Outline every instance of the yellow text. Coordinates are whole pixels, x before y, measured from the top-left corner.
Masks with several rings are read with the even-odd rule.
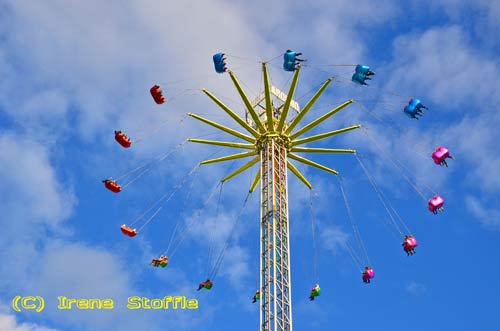
[[[162,298],[157,298],[149,299],[151,298],[133,296],[128,298],[127,308],[132,310],[141,309],[152,309],[156,310],[161,309],[198,309],[198,300],[194,299],[188,299],[184,296],[166,296]]]
[[[111,299],[98,299],[94,298],[90,299],[82,299],[68,298],[64,296],[58,296],[58,309],[63,310],[70,310],[75,308],[81,310],[88,310],[103,309],[108,310],[114,308],[114,301]]]

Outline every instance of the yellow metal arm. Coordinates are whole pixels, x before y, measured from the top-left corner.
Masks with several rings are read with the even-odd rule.
[[[328,78],[325,82],[315,94],[308,102],[296,117],[294,118],[285,132],[286,134],[290,134],[290,132],[294,129],[296,125],[300,123],[300,122],[309,110],[314,104],[328,86],[332,80],[334,78]]]
[[[290,136],[291,141],[292,140],[306,132],[310,130],[324,121],[353,102],[353,100],[352,99],[347,101],[335,108],[331,110],[327,113],[310,123]]]
[[[198,143],[208,144],[213,145],[238,148],[250,149],[254,150],[255,149],[255,145],[251,144],[247,144],[230,142],[219,141],[209,140],[199,139],[189,138],[188,141]]]
[[[232,173],[221,180],[223,182],[227,181],[232,178],[248,169],[254,165],[259,161],[260,157],[261,156],[257,156],[257,157],[247,163],[241,167],[236,170]]]
[[[255,122],[261,132],[265,132],[266,131],[259,118],[257,114],[251,104],[247,96],[232,71],[229,71],[229,74],[243,101],[254,122]]]
[[[291,85],[289,91],[287,95],[287,98],[284,104],[277,129],[277,132],[281,132],[283,128],[285,122],[288,115],[289,110],[293,95],[294,95],[298,80],[298,79],[300,72],[301,67],[299,63],[293,77]]]
[[[206,89],[202,89],[203,92],[208,96],[221,108],[229,115],[239,124],[249,132],[255,137],[258,138],[259,134],[256,130],[251,127],[242,119],[227,106],[210,92]]]
[[[260,168],[256,175],[253,181],[249,190],[249,193],[252,193],[254,191],[260,180],[261,169],[260,171]]]
[[[220,162],[237,159],[255,155],[259,152],[255,151],[252,151],[250,152],[245,152],[231,155],[213,159],[207,160],[200,162],[200,165],[213,163]]]
[[[262,63],[262,64],[264,79],[264,91],[266,103],[266,107],[267,127],[267,131],[272,132],[274,132],[273,119],[273,108],[272,101],[270,93],[270,88],[268,72],[267,67],[265,62]]]
[[[304,158],[292,153],[288,153],[288,155],[289,157],[307,165],[312,166],[319,169],[338,175],[338,171],[314,162],[305,158]]]
[[[287,165],[291,172],[300,180],[310,189],[312,189],[312,185],[311,184],[300,172],[292,163],[287,160]]]
[[[249,136],[242,133],[215,122],[207,119],[198,115],[192,113],[188,113],[188,115],[194,118],[212,126],[232,135],[245,140],[249,142],[253,143],[257,140],[254,138]]]
[[[355,125],[353,126],[348,127],[341,129],[332,131],[312,136],[297,140],[292,141],[292,146],[295,146],[303,144],[309,142],[319,140],[325,138],[342,133],[359,128],[362,126],[360,125]]]
[[[314,153],[356,153],[356,151],[351,149],[339,149],[319,148],[307,148],[293,147],[290,152],[295,152]]]

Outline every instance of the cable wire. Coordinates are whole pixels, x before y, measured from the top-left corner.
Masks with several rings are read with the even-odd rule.
[[[244,201],[243,205],[237,215],[236,220],[227,239],[221,252],[218,257],[214,266],[214,268],[209,279],[214,280],[219,270],[226,252],[230,242],[235,233],[236,227],[242,217],[243,212],[247,204],[247,202],[252,195],[253,194],[249,192],[246,197]]]
[[[353,214],[347,199],[342,183],[342,178],[338,177],[340,189],[343,197],[344,202],[347,212],[349,221],[350,221],[356,241],[357,241],[358,246],[362,252],[364,252],[366,258],[366,262],[368,262],[368,265],[371,265],[370,261],[365,245],[363,241],[358,227],[354,220]]]
[[[383,205],[386,210],[386,211],[393,223],[393,224],[400,234],[403,236],[403,234],[398,225],[396,221],[390,211],[388,207],[389,202],[388,201],[386,202],[384,197],[382,193],[379,189],[374,180],[369,174],[369,173],[365,167],[365,166],[357,154],[355,154],[356,158],[361,166],[370,183],[374,189]]]
[[[315,220],[313,206],[313,199],[312,190],[310,190],[310,199],[309,203],[311,218],[311,227],[313,244],[314,262],[314,274],[315,282],[319,284],[318,267],[318,260],[317,247],[315,237]]]

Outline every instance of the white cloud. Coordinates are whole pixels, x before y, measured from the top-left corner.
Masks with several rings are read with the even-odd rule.
[[[489,204],[481,200],[474,196],[468,195],[465,201],[467,207],[476,218],[487,228],[494,229],[498,229],[500,226],[500,209],[497,208],[498,204]]]
[[[469,185],[475,187],[479,187],[483,192],[496,195],[500,194],[500,149],[497,148],[498,144],[498,132],[497,128],[500,123],[500,118],[495,118],[494,114],[486,114],[478,118],[466,117],[459,123],[446,131],[451,139],[455,141],[457,163],[462,164],[466,161],[471,172],[466,177]]]
[[[467,30],[486,45],[498,45],[498,38],[494,38],[500,29],[500,24],[497,19],[500,14],[500,5],[498,1],[492,0],[480,0],[476,1],[460,0],[442,0],[440,1],[426,2],[414,1],[413,5],[425,9],[429,8],[431,12],[444,13],[450,21],[456,24],[460,24],[467,26]],[[470,19],[476,17],[479,19]]]
[[[244,290],[248,289],[249,278],[253,278],[251,276],[255,275],[258,270],[254,270],[256,273],[250,272],[249,263],[249,254],[248,250],[240,246],[236,246],[232,245],[234,246],[229,247],[225,254],[225,257],[223,263],[223,267],[221,264],[221,270],[220,274],[228,278],[232,286],[237,290]],[[258,254],[252,254],[255,256]]]
[[[321,233],[321,238],[323,246],[334,254],[338,254],[341,249],[345,249],[349,238],[349,235],[345,232],[339,227],[335,226],[328,227],[324,227]]]
[[[50,152],[41,142],[22,135],[6,133],[0,135],[0,162],[2,166],[2,172],[0,172],[0,191],[3,198],[0,202],[4,217],[16,221],[6,224],[7,230],[11,227],[27,227],[27,224],[36,225],[47,225],[54,228],[71,214],[75,200],[70,188],[64,187],[64,182],[58,178],[49,158]]]
[[[472,44],[469,37],[460,26],[430,28],[421,34],[412,34],[399,37],[395,40],[393,78],[389,85],[394,90],[397,85],[399,92],[412,91],[413,95],[421,95],[425,105],[427,100],[444,106],[433,111],[432,104],[428,113],[448,111],[459,109],[463,110],[467,107],[493,97],[499,96],[495,88],[495,76],[499,71],[493,60],[483,56]]]
[[[424,284],[413,281],[412,281],[406,285],[406,291],[413,295],[421,295],[425,293],[427,289],[427,288]]]
[[[488,18],[488,22],[493,29],[494,30],[490,30],[491,35],[488,36],[494,36],[500,29],[500,21],[499,23],[498,18],[500,15],[500,4],[498,1],[492,0],[482,0],[478,2],[486,9],[486,10]],[[492,37],[493,41],[497,38]]]
[[[194,215],[186,220],[186,224],[190,225],[189,229],[194,240],[205,240],[205,243],[209,245],[216,245],[216,247],[220,248],[230,235],[236,221],[236,215],[223,210],[223,209],[228,207],[221,204],[219,207],[219,214],[216,218],[215,212],[212,217],[208,215],[207,210],[203,211],[199,210],[194,211]],[[212,201],[211,207],[215,209],[216,201],[218,197],[216,195]],[[207,234],[209,238],[207,243]]]
[[[44,327],[37,324],[29,323],[18,323],[15,316],[11,315],[4,314],[0,314],[0,330],[5,331],[57,331],[56,329]]]
[[[142,314],[133,314],[125,308],[128,296],[140,295],[133,285],[131,277],[132,273],[125,270],[128,264],[126,259],[122,259],[119,255],[99,248],[95,248],[79,243],[68,243],[56,241],[47,245],[45,249],[39,256],[37,260],[45,262],[36,266],[37,272],[32,274],[29,284],[29,291],[40,293],[46,299],[46,308],[43,313],[47,317],[69,328],[84,324],[87,330],[108,330],[114,328],[122,330],[132,330],[141,326],[151,330],[155,330],[158,319],[148,318]],[[71,298],[110,298],[114,300],[114,309],[110,311],[81,312],[77,311],[63,311],[55,309],[57,296],[65,296]],[[89,318],[88,314],[94,315],[98,318]],[[64,313],[64,320],[60,319]]]

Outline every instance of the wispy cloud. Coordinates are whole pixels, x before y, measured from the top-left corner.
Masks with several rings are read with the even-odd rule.
[[[0,330],[9,331],[59,331],[52,328],[48,328],[37,324],[31,323],[18,323],[14,315],[0,314]]]
[[[350,236],[339,227],[335,226],[330,226],[330,227],[323,228],[320,239],[321,238],[323,246],[334,254],[338,254],[342,249],[345,249],[347,242]]]
[[[500,209],[497,208],[498,204],[489,204],[481,200],[474,196],[470,195],[466,197],[466,206],[477,219],[487,228],[494,229],[498,229],[500,226]]]
[[[406,285],[406,291],[413,295],[421,295],[425,293],[427,289],[427,288],[425,285],[425,284],[413,281],[412,281]]]

